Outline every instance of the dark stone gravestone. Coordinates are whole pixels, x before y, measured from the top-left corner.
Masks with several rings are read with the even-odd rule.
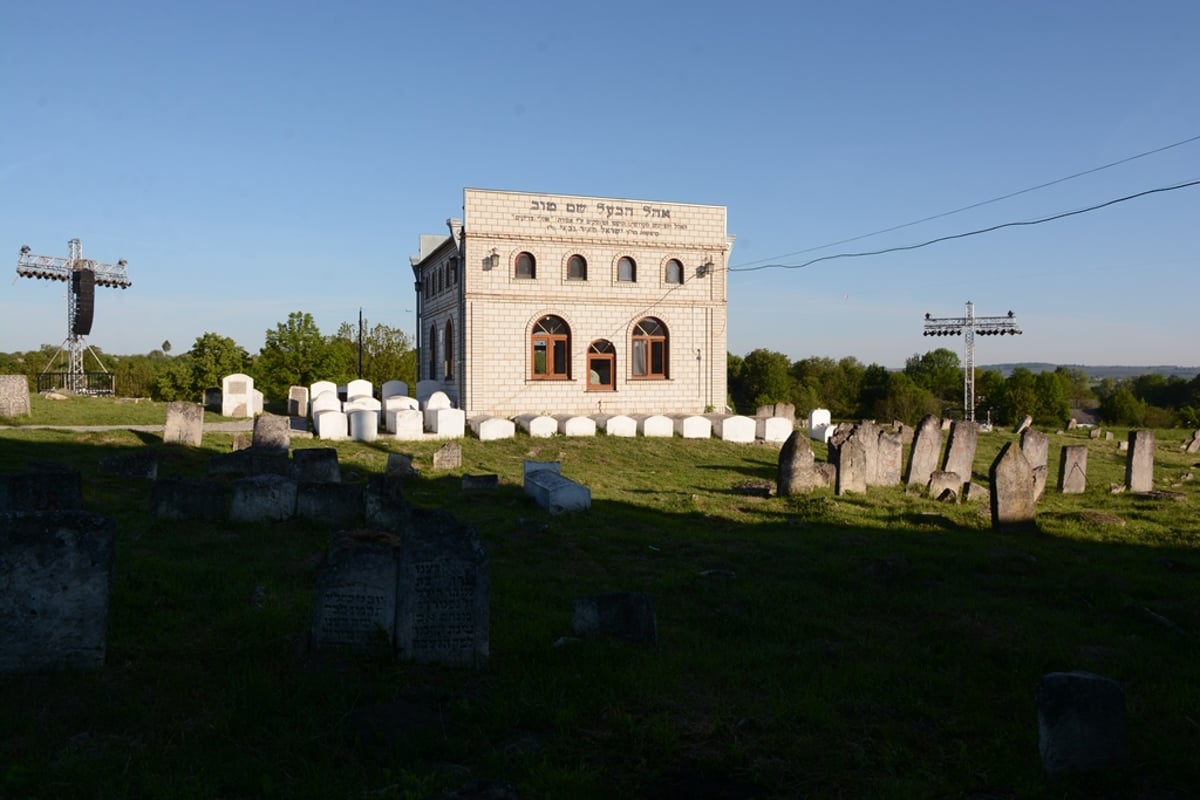
[[[499,480],[498,475],[494,474],[471,475],[467,474],[462,476],[461,483],[461,491],[494,491],[499,489]]]
[[[410,477],[418,474],[413,465],[412,455],[400,453],[389,453],[385,468],[385,473],[389,475],[397,475],[401,477]]]
[[[942,442],[940,421],[936,416],[927,415],[920,422],[915,432],[909,460],[907,483],[909,487],[928,487],[932,473],[937,469],[941,454]]]
[[[199,404],[181,401],[168,403],[167,407],[163,438],[164,444],[180,444],[188,446],[197,447],[202,444],[204,407]]]
[[[375,647],[391,653],[395,645],[395,618],[397,606],[397,552],[400,546],[398,537],[383,535],[338,536],[332,544],[317,579],[313,619],[310,631],[310,645],[317,650],[367,651]]]
[[[31,465],[29,471],[3,476],[4,489],[0,489],[0,511],[24,511],[29,512],[82,510],[82,478],[79,470],[61,464],[41,463]]]
[[[657,623],[653,602],[650,595],[638,592],[620,592],[579,597],[575,599],[572,626],[573,634],[580,636],[602,634],[653,645],[657,645]]]
[[[82,511],[0,514],[0,673],[66,669],[93,669],[103,666],[106,648],[106,633],[116,532],[113,520]]]
[[[827,474],[818,468],[807,432],[802,430],[795,430],[787,439],[781,449],[777,467],[776,490],[777,496],[784,497],[808,492],[812,489],[828,487],[830,483]]]
[[[290,477],[292,473],[292,465],[286,450],[249,447],[210,457],[208,463],[208,476],[226,475],[241,476],[272,475]]]
[[[98,473],[105,475],[137,479],[156,480],[158,472],[158,453],[153,450],[143,450],[129,453],[124,453],[101,457],[98,463]]]
[[[411,527],[404,533],[399,562],[396,620],[396,642],[399,657],[418,663],[480,668],[486,665],[489,655],[489,575],[488,558],[475,530],[444,511],[414,509]]]
[[[290,417],[266,413],[254,417],[252,440],[252,448],[261,451],[282,451],[286,453],[290,446],[291,421]]]
[[[297,493],[297,485],[294,480],[273,474],[264,474],[239,479],[234,482],[229,516],[230,520],[238,522],[269,522],[282,521],[290,518],[295,514]]]
[[[407,530],[411,522],[412,510],[411,506],[403,500],[403,480],[397,475],[369,475],[364,495],[364,514],[367,525],[373,528],[398,533]]]
[[[1051,776],[1074,772],[1095,770],[1122,766],[1128,759],[1128,728],[1124,689],[1118,682],[1089,672],[1054,672],[1043,676],[1036,691],[1040,754],[1045,772]]]
[[[346,526],[355,524],[362,520],[364,513],[364,488],[362,484],[325,482],[300,482],[297,487],[295,516],[335,526]]]
[[[943,471],[957,473],[962,479],[964,483],[972,479],[973,466],[978,440],[979,425],[975,422],[963,420],[954,420],[951,426]]]
[[[1032,468],[1016,443],[1010,442],[1004,445],[990,469],[991,489],[991,514],[993,529],[1033,527],[1035,523],[1036,509]]]
[[[199,479],[165,478],[155,482],[151,489],[151,510],[154,517],[169,520],[188,520],[192,519],[212,521],[224,520],[226,513],[226,489],[219,483]]]
[[[220,387],[211,387],[205,389],[203,393],[203,405],[208,410],[220,413],[222,409],[223,392]]]
[[[292,473],[298,482],[318,482],[337,483],[341,482],[341,476],[337,450],[333,448],[302,448],[292,451]]]
[[[1147,492],[1153,490],[1153,473],[1155,438],[1153,430],[1136,430],[1129,433],[1125,480],[1125,485],[1130,491]]]
[[[1064,494],[1076,494],[1083,493],[1086,489],[1086,483],[1088,452],[1088,445],[1072,445],[1062,447],[1059,475],[1059,490]]]

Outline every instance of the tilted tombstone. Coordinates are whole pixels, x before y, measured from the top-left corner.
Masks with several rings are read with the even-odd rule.
[[[979,427],[978,423],[964,420],[954,420],[951,424],[947,449],[943,471],[954,472],[963,478],[964,483],[971,480],[978,439]]]
[[[395,644],[399,539],[376,534],[371,537],[338,536],[332,544],[317,579],[313,618],[310,630],[310,645],[317,650],[369,651],[376,646],[390,652]]]
[[[1059,490],[1064,494],[1080,494],[1085,492],[1086,486],[1088,451],[1087,445],[1071,445],[1062,447],[1059,474]]]
[[[294,480],[277,475],[257,475],[236,480],[233,486],[229,518],[234,521],[246,522],[282,521],[293,517],[296,507],[297,485]]]
[[[290,386],[288,394],[288,415],[294,417],[308,417],[309,389],[302,386]]]
[[[866,480],[866,451],[861,440],[851,437],[841,444],[837,451],[837,476],[835,492],[838,496],[850,493],[864,493],[867,487]]]
[[[338,457],[338,451],[333,448],[302,448],[292,452],[292,469],[294,478],[300,482],[328,482],[337,483],[341,481],[340,467]]]
[[[220,521],[226,517],[227,501],[225,487],[220,483],[201,479],[165,478],[155,481],[151,489],[151,513],[155,518],[175,521],[190,520]]]
[[[1030,464],[1032,470],[1035,489],[1035,501],[1039,501],[1043,497],[1047,481],[1049,438],[1047,434],[1028,427],[1020,435],[1020,447]]]
[[[936,416],[928,415],[921,420],[916,429],[910,454],[907,481],[909,487],[924,487],[928,485],[932,473],[937,469],[941,454],[942,439],[940,421]]]
[[[488,557],[475,530],[444,511],[414,509],[411,527],[406,533],[398,564],[396,623],[396,646],[400,657],[417,663],[479,668],[486,666],[489,656],[489,572]]]
[[[181,401],[169,402],[167,406],[163,438],[165,444],[180,444],[194,447],[198,447],[202,444],[204,408],[199,404]]]
[[[782,447],[778,462],[776,484],[777,496],[784,497],[807,492],[815,488],[824,488],[830,485],[827,474],[817,467],[810,440],[805,431],[794,430]]]
[[[963,488],[964,482],[961,476],[956,473],[939,470],[934,470],[930,475],[928,484],[929,496],[937,500],[943,501],[952,500],[958,503]]]
[[[991,516],[993,528],[998,529],[1033,526],[1036,518],[1036,507],[1032,469],[1017,443],[1009,442],[1004,445],[989,471],[991,486]]]
[[[385,466],[385,474],[390,475],[398,475],[402,477],[416,476],[417,472],[413,466],[413,460],[411,455],[402,453],[389,453],[387,459]]]
[[[1129,758],[1127,714],[1124,689],[1118,682],[1088,671],[1050,673],[1043,676],[1036,690],[1036,700],[1039,735],[1039,750],[1045,772],[1051,776],[1072,772],[1121,767]]]
[[[601,634],[653,645],[657,645],[657,623],[653,600],[649,594],[638,592],[618,592],[579,597],[575,599],[572,626],[573,633],[578,636]]]
[[[253,428],[252,447],[267,450],[278,450],[287,451],[290,446],[290,417],[272,414],[262,414],[254,418]]]
[[[85,512],[69,511],[65,512],[0,514],[0,673],[68,669],[97,669],[104,665],[116,528],[113,519]]]
[[[1141,492],[1147,492],[1153,490],[1153,473],[1155,438],[1153,430],[1136,430],[1130,432],[1128,438],[1129,445],[1127,455],[1125,479],[1126,486],[1130,491]]]
[[[1018,425],[1014,432],[1017,434],[1022,434],[1029,429],[1033,422],[1032,416],[1026,415]]]
[[[31,415],[31,408],[28,381],[25,375],[0,375],[0,416],[5,418]]]
[[[362,519],[364,506],[364,489],[362,484],[331,482],[303,482],[297,484],[295,516],[335,526],[346,526],[356,523]]]
[[[537,462],[526,460],[524,464],[524,492],[533,499],[538,505],[552,514],[564,513],[589,509],[591,505],[590,489],[561,475],[561,462]]]
[[[252,377],[241,373],[235,373],[224,377],[222,383],[222,391],[221,412],[222,416],[229,417],[243,418],[253,416],[255,403],[254,396],[254,381]]]

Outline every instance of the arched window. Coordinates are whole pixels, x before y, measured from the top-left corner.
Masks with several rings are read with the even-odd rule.
[[[565,321],[558,317],[550,315],[543,317],[535,324],[531,337],[531,356],[532,378],[537,379],[565,380],[570,378],[570,331]]]
[[[589,347],[587,358],[588,373],[587,390],[615,390],[615,348],[612,343],[606,340],[596,340]]]
[[[437,357],[438,335],[436,324],[431,325],[428,343],[429,352],[428,357],[428,378],[432,380],[437,379]]]
[[[583,256],[576,254],[568,258],[567,267],[567,280],[587,280],[587,263]]]
[[[525,252],[520,252],[516,258],[515,267],[515,277],[519,279],[536,279],[536,262],[532,254]]]
[[[443,372],[444,377],[448,379],[453,377],[453,361],[454,351],[453,328],[452,321],[448,320],[444,328],[443,363],[444,367]]]
[[[618,281],[625,282],[636,282],[637,278],[636,273],[636,263],[631,257],[621,257],[618,262]]]
[[[683,267],[681,262],[676,259],[671,259],[666,262],[665,269],[665,282],[668,284],[683,284]]]
[[[668,333],[666,327],[660,320],[653,318],[645,318],[638,322],[634,329],[632,340],[632,374],[634,378],[648,378],[665,379],[668,374]]]

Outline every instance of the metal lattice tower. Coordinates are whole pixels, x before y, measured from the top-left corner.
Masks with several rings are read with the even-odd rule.
[[[927,312],[925,316],[923,336],[945,336],[962,335],[964,339],[964,420],[975,421],[975,379],[974,340],[976,333],[982,336],[995,335],[1019,335],[1023,333],[1017,325],[1014,313],[1010,310],[1006,316],[995,316],[977,317],[974,313],[974,304],[968,300],[965,305],[965,313],[963,317],[933,317]]]
[[[84,367],[84,350],[90,351],[103,371],[107,373],[99,358],[86,342],[85,335],[90,333],[94,304],[94,286],[102,286],[125,289],[133,285],[127,276],[127,262],[123,259],[114,264],[102,263],[83,258],[80,239],[73,239],[68,242],[69,255],[65,258],[32,254],[28,245],[20,248],[17,264],[17,276],[66,282],[68,286],[67,299],[67,336],[59,351],[67,353],[66,388],[76,392],[88,392],[88,382]],[[45,367],[43,374],[48,373],[58,356]]]

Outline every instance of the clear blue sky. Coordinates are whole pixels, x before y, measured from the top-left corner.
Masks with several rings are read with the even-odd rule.
[[[116,354],[149,352],[167,339],[182,353],[206,330],[232,337],[253,353],[291,310],[309,311],[327,334],[359,314],[413,332],[411,256],[421,233],[444,233],[446,217],[460,216],[463,186],[725,205],[735,268],[907,244],[1004,222],[1032,219],[1200,177],[1200,141],[1018,197],[836,247],[814,248],[969,205],[1200,135],[1200,3],[1194,2],[690,2],[77,2],[38,1],[0,8],[0,245],[14,277],[17,249],[65,257],[68,239],[81,238],[86,256],[102,261],[128,260],[131,290],[99,289],[91,343]],[[979,315],[1015,311],[1026,335],[979,339],[976,360],[1138,365],[1200,363],[1200,186],[1156,195],[1041,226],[1010,229],[912,251],[729,275],[729,350],[740,355],[760,346],[796,357],[849,355],[891,367],[938,345],[961,350],[961,340],[922,338],[923,314],[958,316],[969,299]],[[0,351],[31,349],[66,337],[64,284],[9,279],[0,292]]]

